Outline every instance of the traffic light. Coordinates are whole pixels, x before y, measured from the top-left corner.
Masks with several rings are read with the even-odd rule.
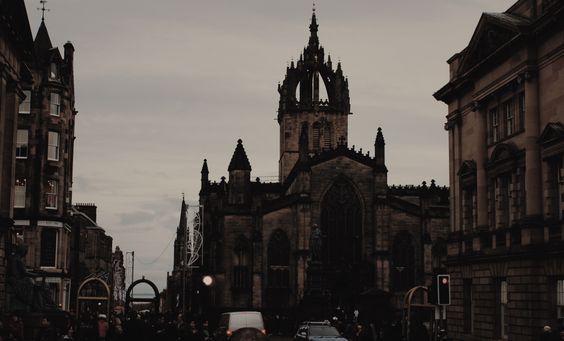
[[[450,275],[446,274],[441,274],[437,275],[437,305],[450,305],[451,303],[450,292]]]

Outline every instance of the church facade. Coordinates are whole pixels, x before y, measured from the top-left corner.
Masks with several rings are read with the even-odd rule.
[[[448,188],[436,186],[434,181],[417,186],[392,186],[388,184],[384,136],[380,127],[376,132],[373,155],[348,146],[348,118],[351,113],[348,83],[340,62],[335,67],[319,41],[316,13],[311,18],[309,43],[298,61],[289,65],[284,79],[277,89],[280,95],[278,114],[280,138],[279,181],[272,183],[263,182],[258,178],[251,180],[252,167],[241,139],[237,143],[228,170],[228,177],[216,182],[210,181],[207,159],[202,166],[200,199],[204,220],[203,264],[195,276],[210,275],[214,283],[199,293],[208,296],[203,300],[213,309],[260,309],[273,311],[293,308],[299,304],[308,289],[308,269],[312,226],[317,225],[321,231],[320,260],[322,265],[324,291],[333,307],[345,307],[358,301],[362,294],[374,290],[385,292],[399,304],[408,289],[419,284],[430,284],[432,274],[441,264],[446,255],[445,239],[449,221]],[[324,87],[327,95],[326,99],[319,98]]]

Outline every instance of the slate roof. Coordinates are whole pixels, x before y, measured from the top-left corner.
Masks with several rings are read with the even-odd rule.
[[[487,12],[483,14],[487,19],[500,24],[516,31],[520,31],[522,27],[528,26],[531,22],[531,20],[517,15],[508,13]]]
[[[25,4],[23,0],[0,0],[0,23],[4,34],[11,35],[19,49],[24,53],[26,59],[31,59],[33,55],[33,38],[31,32]]]
[[[44,21],[42,21],[40,25],[34,41],[34,45],[37,56],[43,60],[47,56],[49,52],[53,47],[51,40]]]

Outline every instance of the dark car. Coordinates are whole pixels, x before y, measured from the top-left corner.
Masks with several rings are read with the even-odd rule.
[[[337,329],[329,324],[329,322],[305,322],[300,325],[294,337],[294,341],[347,341],[347,339],[342,336]]]

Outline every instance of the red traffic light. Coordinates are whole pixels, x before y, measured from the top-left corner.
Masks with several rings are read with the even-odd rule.
[[[448,284],[448,277],[443,277],[442,280],[442,284],[444,285]]]

